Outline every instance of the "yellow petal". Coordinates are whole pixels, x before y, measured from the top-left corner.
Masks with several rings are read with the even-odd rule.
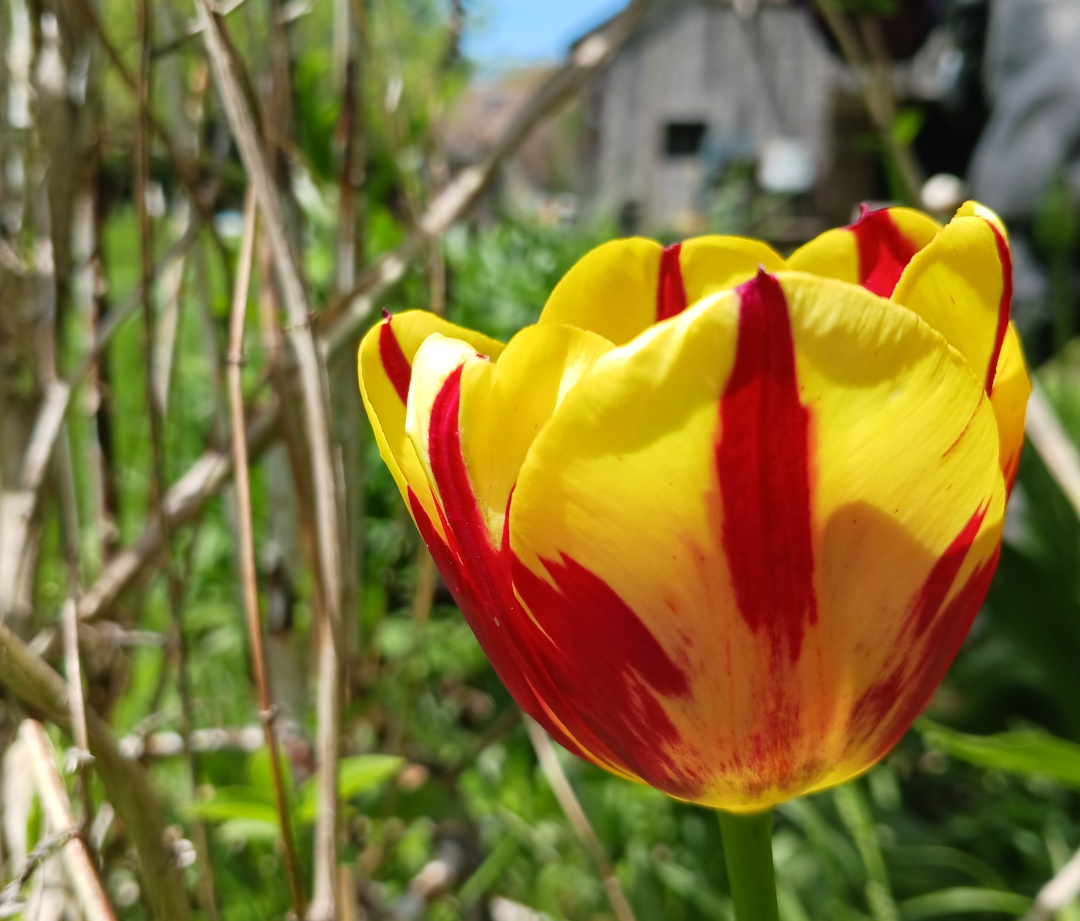
[[[428,338],[417,353],[406,428],[438,496],[440,485],[431,462],[432,410],[451,373],[460,368],[459,407],[455,420],[469,483],[470,501],[477,505],[485,523],[491,547],[501,547],[509,501],[522,462],[535,437],[570,390],[599,357],[612,349],[611,343],[594,333],[561,325],[529,326],[515,336],[495,362],[479,357],[471,344],[437,335]]]
[[[540,322],[569,325],[593,331],[619,346],[626,343],[655,323],[675,316],[703,297],[736,286],[752,277],[760,265],[773,272],[785,267],[782,258],[763,242],[732,236],[704,236],[664,248],[652,241],[639,238],[612,241],[590,252],[575,265],[554,290],[543,311]]]
[[[361,392],[382,458],[392,474],[404,500],[409,505],[408,492],[410,485],[435,522],[438,522],[426,477],[414,450],[405,433],[406,406],[412,373],[413,359],[422,342],[430,335],[438,333],[468,341],[474,350],[496,358],[502,350],[503,344],[475,332],[457,326],[427,311],[412,311],[385,318],[365,335],[358,352],[358,373]]]
[[[782,296],[761,281],[707,300],[600,359],[569,394],[536,439],[522,466],[509,517],[517,594],[551,645],[565,655],[546,657],[555,684],[572,690],[573,714],[552,708],[576,736],[607,730],[612,752],[625,770],[678,797],[730,809],[758,808],[841,780],[869,766],[926,702],[976,608],[1000,535],[1004,497],[993,414],[977,379],[941,337],[909,313],[858,288],[794,273],[779,275]]]
[[[985,208],[968,202],[931,242],[912,259],[892,294],[892,299],[912,310],[942,334],[965,358],[976,375],[991,392],[998,360],[1008,325],[1012,291],[1012,267],[1008,244],[997,218]]]
[[[786,268],[783,258],[770,247],[759,241],[742,237],[710,235],[687,240],[681,246],[679,260],[688,304],[693,304],[705,297],[734,287],[754,277],[760,267],[773,274]]]
[[[513,563],[506,540],[506,514],[519,466],[535,436],[584,372],[612,345],[597,335],[565,326],[546,325],[526,329],[515,337],[494,365],[479,357],[468,343],[435,335],[428,338],[416,353],[406,427],[436,499],[442,535],[436,535],[429,515],[417,515],[418,523],[451,590],[492,664],[519,704],[571,750],[619,774],[628,774],[621,760],[611,752],[606,733],[561,717],[573,711],[562,686],[551,678],[549,639],[519,604],[511,584]]]
[[[887,297],[892,293],[905,267],[916,253],[927,245],[941,229],[937,223],[920,212],[905,208],[892,208],[870,211],[864,207],[864,212],[858,221],[847,227],[828,231],[796,250],[788,260],[789,268],[860,285],[877,294]]]
[[[540,324],[562,324],[592,331],[617,344],[626,343],[656,321],[657,294],[663,248],[656,242],[639,237],[608,242],[588,253],[573,266],[552,292],[540,317]]]
[[[1031,387],[1019,337],[1014,327],[1010,322],[1005,336],[991,392],[991,402],[998,424],[1000,452],[1000,464],[1005,481],[1010,491],[1015,480],[1024,438],[1024,428],[1026,407]]]

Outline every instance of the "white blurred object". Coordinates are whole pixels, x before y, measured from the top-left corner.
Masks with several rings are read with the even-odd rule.
[[[214,217],[214,226],[219,236],[225,239],[239,239],[242,235],[244,224],[244,216],[238,211],[231,209],[218,212]]]
[[[761,147],[757,173],[757,181],[761,188],[769,192],[796,194],[807,192],[812,189],[816,176],[816,168],[812,151],[805,139],[782,137],[768,140]]]
[[[952,213],[968,198],[968,191],[966,183],[956,175],[945,173],[938,173],[928,179],[924,184],[921,191],[922,206],[928,211],[936,213]]]
[[[552,921],[549,917],[522,904],[502,897],[496,897],[491,900],[489,907],[492,921]]]

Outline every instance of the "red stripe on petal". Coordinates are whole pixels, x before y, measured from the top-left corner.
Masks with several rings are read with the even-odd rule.
[[[515,700],[566,748],[591,760],[633,774],[675,796],[691,798],[700,793],[711,764],[675,762],[671,752],[682,741],[660,699],[689,696],[690,680],[635,614],[603,580],[571,559],[544,563],[554,584],[532,573],[510,549],[508,513],[499,547],[494,547],[474,494],[462,452],[459,419],[462,367],[448,376],[433,402],[428,427],[428,456],[449,543],[441,541],[419,502],[410,494],[414,517],[454,597],[496,671]]]
[[[1010,249],[1004,236],[994,223],[987,221],[994,233],[999,259],[1002,269],[1002,293],[999,305],[998,321],[992,354],[988,365],[985,387],[987,395],[991,394],[1001,352],[1009,321],[1013,291],[1013,269]]]
[[[674,244],[664,248],[661,257],[657,292],[656,315],[657,322],[676,316],[687,308],[687,297],[682,276],[680,262],[681,244]]]
[[[380,329],[379,340],[379,349],[380,359],[387,376],[402,402],[406,404],[411,378],[411,366],[391,328],[391,320],[388,316]]]
[[[977,405],[974,411],[963,429],[956,439],[942,455],[942,458],[948,457],[960,444],[967,434],[978,415],[979,406]]]
[[[907,652],[908,657],[918,657],[912,670],[910,660],[870,688],[858,701],[852,711],[850,735],[854,741],[873,740],[869,761],[876,761],[894,747],[918,715],[925,709],[959,650],[975,616],[981,607],[996,568],[1000,551],[997,547],[992,557],[974,570],[968,579],[945,608],[939,612],[923,643]]]
[[[785,296],[777,279],[761,271],[756,278],[739,287],[740,305],[738,337],[734,367],[720,404],[721,438],[715,452],[722,497],[723,517],[722,537],[740,613],[753,632],[765,631],[771,638],[775,655],[785,651],[791,662],[798,660],[806,627],[817,622],[811,523],[810,472],[810,414],[800,401],[791,328]]]
[[[428,429],[428,451],[433,479],[440,499],[443,525],[453,544],[447,548],[429,526],[422,534],[459,607],[499,676],[515,700],[553,736],[571,751],[636,774],[635,765],[618,745],[618,739],[605,729],[608,713],[598,723],[582,716],[590,705],[577,694],[567,691],[565,651],[577,649],[579,639],[569,628],[586,624],[594,612],[590,607],[565,620],[567,627],[556,643],[547,631],[546,619],[539,625],[520,605],[511,582],[512,572],[522,568],[509,550],[508,521],[499,548],[493,547],[472,488],[462,452],[459,422],[462,366],[449,375],[433,402]],[[535,616],[556,618],[567,603],[556,610],[538,609]],[[568,737],[547,714],[554,713],[573,737]],[[653,736],[654,741],[665,737],[662,725]]]
[[[433,401],[428,427],[428,451],[432,474],[447,524],[458,544],[464,567],[475,567],[478,572],[485,572],[492,561],[494,550],[490,543],[486,526],[474,493],[462,452],[459,419],[463,365],[459,365],[447,378]]]
[[[858,251],[859,273],[859,283],[873,293],[886,298],[891,296],[904,269],[918,250],[918,246],[904,235],[887,210],[870,211],[864,206],[863,216],[848,228],[855,236]]]
[[[501,608],[498,602],[488,597],[482,598],[470,570],[464,566],[450,534],[451,545],[443,541],[411,487],[408,494],[411,511],[420,533],[459,608],[492,666],[516,702],[545,728],[547,732],[568,750],[582,757],[590,757],[574,740],[570,738],[549,718],[520,666],[510,633],[500,618]]]
[[[985,518],[987,510],[986,505],[974,513],[934,565],[914,601],[910,610],[908,623],[914,628],[917,638],[926,631],[944,602],[961,568]]]
[[[669,752],[681,739],[659,698],[685,698],[691,694],[690,679],[638,617],[606,582],[571,558],[542,561],[555,584],[540,577],[514,557],[514,587],[539,626],[528,638],[529,648],[522,650],[528,660],[543,662],[553,687],[543,695],[568,728],[590,748],[589,739],[596,739],[615,761],[653,786],[675,796],[690,798],[702,789],[702,779],[713,766],[675,763]]]

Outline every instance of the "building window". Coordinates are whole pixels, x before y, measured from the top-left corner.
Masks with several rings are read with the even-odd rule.
[[[664,138],[664,154],[670,158],[695,156],[701,152],[706,132],[706,126],[704,122],[669,122],[665,125]]]

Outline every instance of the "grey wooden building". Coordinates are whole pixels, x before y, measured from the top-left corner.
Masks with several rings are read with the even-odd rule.
[[[812,189],[829,158],[830,105],[840,68],[829,55],[804,6],[778,0],[660,0],[590,91],[586,104],[592,131],[587,167],[590,207],[621,218],[630,227],[692,231],[700,220],[710,189],[735,163],[755,171],[758,184],[781,192],[805,192]]]

